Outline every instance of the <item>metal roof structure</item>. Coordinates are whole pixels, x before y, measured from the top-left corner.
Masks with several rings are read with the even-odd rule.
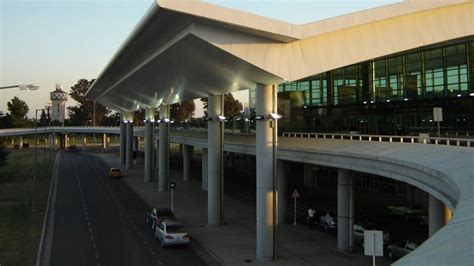
[[[380,7],[303,25],[297,25],[197,1],[156,0],[89,90],[86,96],[117,111],[134,111],[140,108],[157,107],[162,103],[169,104],[204,97],[210,94],[220,94],[252,88],[257,84],[276,84],[300,79],[312,75],[386,55],[467,36],[474,35],[474,2],[470,0],[430,1],[414,0]]]

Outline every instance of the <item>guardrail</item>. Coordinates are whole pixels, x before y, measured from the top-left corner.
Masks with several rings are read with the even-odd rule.
[[[388,142],[409,143],[418,143],[440,145],[453,146],[474,147],[474,139],[470,138],[454,138],[436,137],[422,136],[424,135],[416,136],[407,136],[385,135],[364,135],[360,134],[340,133],[315,133],[293,132],[286,132],[282,133],[282,137],[304,138],[327,139],[351,140],[362,141]]]

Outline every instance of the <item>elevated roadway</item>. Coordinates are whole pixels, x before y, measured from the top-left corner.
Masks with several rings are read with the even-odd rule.
[[[474,152],[472,148],[429,145],[414,143],[395,143],[324,139],[308,139],[281,137],[278,140],[278,148],[277,159],[282,160],[306,163],[332,167],[379,175],[408,183],[427,192],[440,200],[453,211],[453,216],[449,223],[441,229],[416,250],[396,263],[400,264],[415,265],[422,262],[426,265],[468,265],[474,261],[474,172],[472,168],[474,161]],[[224,139],[224,151],[253,155],[256,153],[256,141],[255,136],[247,135],[226,135]],[[200,147],[207,148],[207,132],[172,132],[170,142]],[[43,133],[102,133],[119,134],[119,128],[74,128],[50,128],[37,131]],[[31,134],[31,129],[20,130],[0,131],[0,136]],[[134,136],[143,136],[143,129],[137,127],[134,131]]]

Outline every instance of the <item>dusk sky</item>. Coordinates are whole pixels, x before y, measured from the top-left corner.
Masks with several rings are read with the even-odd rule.
[[[41,86],[38,91],[21,91],[14,89],[0,91],[0,111],[7,112],[6,103],[16,96],[26,101],[30,108],[30,116],[34,115],[34,110],[46,106],[49,100],[49,92],[55,89],[55,83],[61,83],[64,90],[68,91],[80,78],[92,79],[97,77],[152,3],[152,0],[51,0],[47,1],[37,0],[0,0],[0,87],[24,83],[33,83]],[[208,0],[207,2],[298,24],[303,24],[357,11],[397,2],[393,0],[253,0]],[[247,101],[245,93],[240,93],[239,99]],[[67,105],[75,105],[73,101],[69,100]],[[196,115],[202,114],[198,109]]]

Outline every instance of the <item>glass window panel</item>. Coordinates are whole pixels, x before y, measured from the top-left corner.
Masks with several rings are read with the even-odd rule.
[[[424,52],[424,58],[427,59],[439,58],[443,57],[442,50],[442,48],[437,48],[439,49],[435,49]]]
[[[450,46],[445,48],[445,52],[447,56],[452,55],[463,53],[465,53],[465,44],[458,44],[456,45]]]
[[[284,84],[279,84],[278,87],[278,92],[284,92]]]
[[[405,62],[407,63],[416,62],[420,62],[421,60],[421,53],[413,53],[415,54],[410,54],[405,56]]]

